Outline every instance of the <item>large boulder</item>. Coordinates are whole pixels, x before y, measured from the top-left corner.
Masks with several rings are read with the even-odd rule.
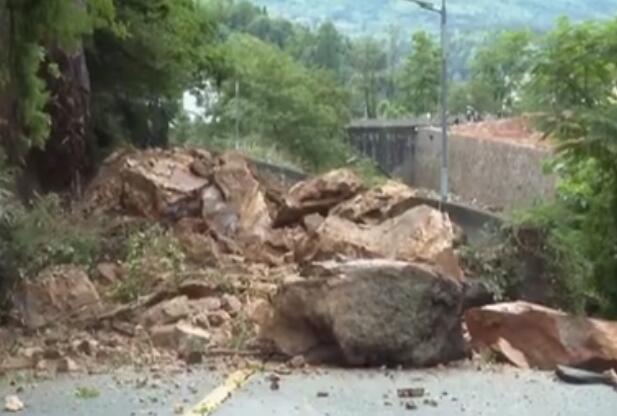
[[[492,349],[517,366],[525,368],[529,367],[552,371],[559,365],[565,365],[597,371],[617,368],[617,322],[613,322],[591,319],[580,316],[575,316],[542,306],[525,302],[514,302],[487,306],[466,311],[465,319],[471,338],[473,347],[478,350]]]
[[[281,352],[290,356],[303,355],[310,357],[313,352],[329,349],[345,364],[354,366],[396,364],[415,366],[429,366],[462,358],[465,354],[461,321],[462,293],[461,285],[454,279],[449,278],[424,265],[388,260],[358,260],[337,264],[322,265],[312,270],[320,276],[304,280],[293,280],[282,285],[272,300],[271,309],[262,306],[255,313],[261,339],[273,342]]]
[[[461,279],[463,275],[453,251],[456,235],[454,226],[447,215],[427,206],[418,206],[376,225],[361,225],[335,215],[328,216],[307,240],[302,248],[298,250],[297,256],[302,261],[326,260],[344,256],[354,258],[386,258],[405,261],[430,263],[443,267],[443,272]]]
[[[84,318],[95,315],[101,311],[103,306],[99,294],[83,268],[67,265],[69,266],[54,266],[41,271],[35,278],[22,281],[16,291],[13,300],[15,307],[26,326],[33,329],[41,327],[60,320],[72,318]]]
[[[277,227],[285,226],[299,222],[304,216],[315,213],[327,215],[328,211],[340,203],[356,195],[364,190],[361,180],[351,171],[347,169],[340,169],[331,171],[323,175],[304,181],[302,181],[290,188],[284,198],[283,205],[280,209],[274,221],[274,225]]]

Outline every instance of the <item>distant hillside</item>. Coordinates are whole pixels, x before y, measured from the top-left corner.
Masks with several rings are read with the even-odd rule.
[[[266,6],[272,13],[310,26],[314,26],[325,20],[330,19],[342,30],[349,34],[380,34],[390,25],[394,24],[410,30],[425,28],[432,30],[436,28],[437,16],[421,9],[405,0],[252,0],[256,4]],[[449,0],[449,4],[451,23],[454,28],[467,31],[526,26],[535,29],[543,29],[551,26],[557,17],[564,15],[576,20],[582,20],[594,18],[607,18],[617,15],[617,0]]]

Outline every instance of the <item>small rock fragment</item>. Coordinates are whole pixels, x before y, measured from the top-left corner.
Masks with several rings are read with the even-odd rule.
[[[304,356],[302,355],[296,355],[288,363],[291,368],[297,368],[295,369],[303,368],[306,364],[306,360]]]
[[[4,410],[8,412],[19,412],[25,408],[24,404],[17,395],[10,395],[5,397],[5,403]]]
[[[219,327],[228,322],[231,320],[231,316],[225,311],[224,310],[220,310],[209,314],[208,317],[208,323],[213,327]]]
[[[405,409],[408,410],[416,410],[418,408],[416,404],[414,402],[410,401],[405,404]]]
[[[96,267],[97,273],[98,271],[98,276],[104,284],[109,285],[116,283],[119,279],[120,274],[120,270],[119,266],[113,263],[106,262],[108,263],[99,263]]]
[[[216,297],[206,297],[198,300],[191,301],[191,306],[194,310],[198,312],[209,311],[216,311],[220,310],[223,306],[223,301]]]
[[[432,399],[425,399],[423,402],[424,404],[429,406],[436,407],[438,406],[438,402],[436,400]]]
[[[233,315],[235,315],[241,312],[243,306],[241,302],[237,297],[233,295],[225,294],[222,299],[223,301],[223,307]]]
[[[275,374],[271,374],[267,379],[270,383],[270,389],[274,391],[279,390],[280,386],[280,382],[281,378]]]
[[[327,392],[318,392],[317,395],[318,398],[324,398],[329,397],[329,393]]]
[[[397,394],[399,398],[418,398],[423,397],[425,393],[425,389],[421,387],[417,388],[402,388],[397,390]]]
[[[60,372],[64,373],[73,372],[79,371],[79,366],[71,359],[67,357],[64,358],[58,361],[57,367],[57,371]]]

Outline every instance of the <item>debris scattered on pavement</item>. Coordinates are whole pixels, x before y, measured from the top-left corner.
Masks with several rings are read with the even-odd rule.
[[[425,389],[421,387],[416,387],[418,388],[402,388],[397,390],[397,396],[400,398],[418,398],[423,397],[425,393]]]
[[[325,398],[329,397],[329,394],[330,393],[321,391],[317,393],[317,397],[320,398]]]
[[[276,374],[272,374],[268,376],[267,380],[269,381],[271,390],[275,391],[280,389],[280,382],[281,378],[277,375]]]
[[[22,402],[18,396],[14,395],[10,395],[5,397],[5,399],[4,410],[8,412],[18,412],[22,411],[25,407],[24,403]]]
[[[417,410],[418,408],[418,407],[414,402],[410,401],[405,403],[405,409],[408,410]]]

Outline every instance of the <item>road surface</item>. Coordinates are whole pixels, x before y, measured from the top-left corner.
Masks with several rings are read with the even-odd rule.
[[[231,392],[231,396],[211,413],[218,416],[314,416],[382,416],[411,414],[421,416],[437,415],[452,416],[460,415],[539,416],[613,416],[617,415],[617,392],[606,386],[570,386],[555,380],[552,374],[516,370],[511,368],[497,367],[497,369],[478,371],[472,368],[461,368],[417,371],[351,370],[313,369],[280,376],[277,389],[273,389],[272,372],[256,372],[242,385]],[[30,416],[86,416],[157,415],[189,414],[191,409],[219,386],[225,385],[226,373],[201,369],[188,373],[168,374],[160,378],[147,373],[121,371],[111,375],[87,376],[67,376],[33,384],[26,380],[18,380],[17,385],[9,385],[10,379],[0,380],[0,392],[3,396],[14,393],[18,385],[24,389],[18,395],[28,407],[20,414]],[[400,399],[396,391],[406,388],[424,388],[424,396],[412,399]],[[86,398],[77,396],[85,388],[98,393],[98,397]]]

